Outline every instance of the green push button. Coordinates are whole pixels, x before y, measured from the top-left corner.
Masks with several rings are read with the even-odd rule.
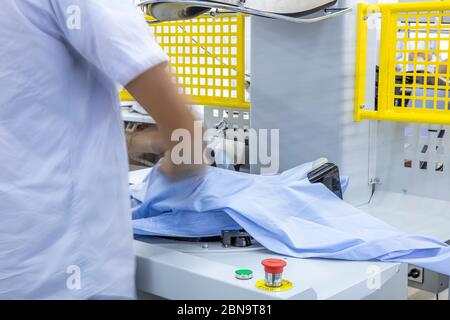
[[[253,271],[249,269],[239,269],[235,271],[235,277],[240,280],[248,280],[253,278]]]

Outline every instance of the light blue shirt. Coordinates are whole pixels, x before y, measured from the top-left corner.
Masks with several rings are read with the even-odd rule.
[[[150,235],[184,237],[194,237],[217,236],[224,230],[244,229],[266,248],[279,254],[299,258],[320,258],[365,261],[376,260],[408,263],[442,273],[450,276],[450,246],[430,237],[407,234],[364,212],[341,200],[321,183],[311,184],[306,176],[312,167],[312,163],[307,163],[276,175],[262,176],[209,167],[204,177],[194,176],[181,180],[175,181],[166,177],[154,167],[140,187],[145,190],[145,194],[140,193],[136,200],[143,200],[141,206],[133,211],[135,233],[139,235]],[[348,181],[341,181],[344,191]],[[137,190],[133,189],[132,195],[136,195]]]
[[[2,0],[0,14],[0,299],[40,298],[77,299],[107,297],[134,298],[134,258],[132,248],[132,230],[127,181],[127,159],[124,132],[117,95],[116,84],[125,85],[148,69],[166,60],[166,56],[154,41],[141,13],[128,0]]]

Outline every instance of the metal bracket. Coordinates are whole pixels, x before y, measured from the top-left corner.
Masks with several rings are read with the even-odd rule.
[[[314,15],[307,15],[311,18],[301,18],[288,15],[279,14],[267,12],[245,8],[243,5],[246,2],[242,0],[239,6],[208,1],[192,0],[144,0],[136,5],[143,7],[147,5],[166,3],[175,3],[195,6],[205,8],[226,10],[231,12],[247,14],[262,17],[281,20],[301,24],[309,24],[319,22],[346,14],[351,12],[353,9],[352,7],[346,8],[334,8],[333,10],[329,8],[320,10],[323,14],[318,16]],[[148,22],[157,23],[162,21],[155,20]],[[189,17],[185,18],[189,20]]]
[[[247,247],[252,245],[252,243],[251,239],[252,239],[251,235],[244,230],[223,230],[222,233],[222,243],[224,247],[231,247],[229,246],[238,247]]]
[[[130,133],[135,132],[137,128],[138,128],[140,124],[135,122],[131,123],[127,123],[126,126],[125,131]]]

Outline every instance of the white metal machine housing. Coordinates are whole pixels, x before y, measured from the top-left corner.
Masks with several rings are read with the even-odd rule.
[[[354,123],[353,117],[356,29],[356,13],[312,24],[297,24],[279,20],[251,17],[251,68],[252,72],[251,93],[252,108],[250,113],[251,127],[257,129],[280,129],[280,157],[281,171],[323,156],[338,165],[342,175],[350,176],[350,184],[345,196],[345,200],[407,232],[430,235],[445,241],[450,239],[450,181],[449,142],[450,128],[412,124],[366,122]],[[194,243],[187,244],[152,238],[135,240],[135,250],[137,258],[137,288],[151,296],[176,299],[404,299],[407,295],[407,266],[393,263],[337,261],[281,257],[258,247],[243,249],[221,248],[219,244]],[[255,287],[255,281],[264,276],[260,261],[268,256],[287,259],[286,278],[294,282],[294,289],[277,293],[261,291]],[[251,268],[255,274],[254,279],[245,281],[234,279],[235,268]],[[439,145],[444,153],[421,153],[425,143],[430,151]],[[339,0],[337,7],[354,7],[354,0]],[[444,163],[444,171],[436,171],[435,163]],[[417,164],[412,168],[405,167],[405,159]],[[420,161],[427,161],[427,169],[420,169]],[[446,130],[443,138],[438,137],[439,130]],[[260,167],[256,166],[251,169],[257,174]],[[411,145],[409,151],[404,150],[406,144]]]
[[[252,128],[280,128],[280,151],[281,171],[323,155],[339,166],[341,174],[350,176],[350,184],[345,196],[346,201],[406,232],[431,236],[445,242],[450,239],[450,130],[448,126],[407,123],[371,121],[353,122],[356,34],[356,9],[352,14],[315,24],[299,26],[275,20],[252,18],[252,96],[251,124]],[[445,289],[447,281],[429,274],[418,281],[409,281],[411,285],[434,292]],[[375,68],[379,57],[372,53],[367,58],[367,64],[374,67],[367,80],[373,84],[368,87],[367,105],[373,105],[375,97]],[[368,37],[375,37],[375,41],[369,43],[368,52],[377,52],[376,31],[374,27]],[[337,5],[341,7],[356,5],[354,0],[340,0]],[[435,285],[428,285],[424,279],[438,279]],[[375,3],[379,1],[371,0],[364,2]],[[252,170],[258,172],[259,167]]]

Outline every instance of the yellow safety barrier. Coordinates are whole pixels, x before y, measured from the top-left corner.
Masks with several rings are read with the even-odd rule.
[[[382,4],[377,5],[359,4],[355,95],[355,108],[354,117],[356,121],[367,119],[442,124],[450,124],[450,70],[449,66],[450,0],[439,2],[417,2]],[[371,106],[366,106],[367,67],[368,41],[368,28],[376,26],[370,22],[374,14],[381,15],[381,24],[379,54],[378,99],[377,105]]]
[[[217,106],[243,108],[249,108],[250,104],[245,98],[245,29],[244,16],[236,14],[225,14],[214,17],[210,16],[201,16],[191,20],[175,21],[148,24],[152,28],[156,40],[168,55],[170,59],[170,65],[180,87],[183,91],[195,104],[211,106]],[[128,92],[124,91],[120,94],[121,100],[134,100]]]

